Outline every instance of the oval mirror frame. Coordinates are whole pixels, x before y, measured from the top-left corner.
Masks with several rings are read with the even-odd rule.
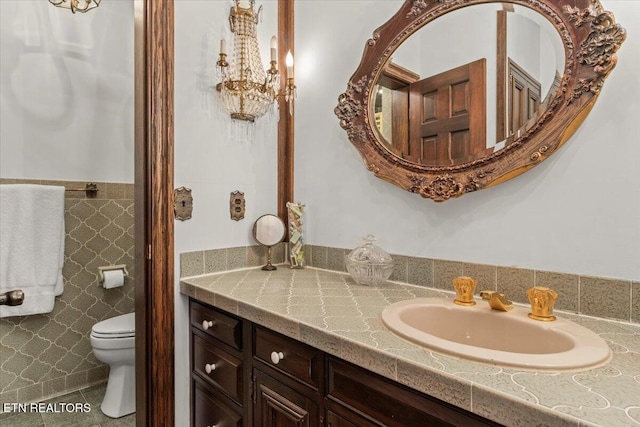
[[[374,32],[372,37],[366,42],[362,60],[348,83],[346,92],[340,95],[334,111],[352,143],[363,158],[366,168],[378,177],[425,198],[440,202],[495,185],[517,176],[543,161],[567,141],[585,119],[597,99],[606,78],[618,62],[616,53],[626,37],[626,31],[617,23],[612,13],[604,10],[598,0],[506,0],[502,2],[524,6],[534,10],[546,17],[558,31],[565,48],[565,68],[558,90],[536,122],[502,149],[486,157],[457,165],[443,166],[423,165],[406,160],[388,150],[380,139],[376,128],[372,104],[369,100],[384,66],[401,43],[418,30],[440,16],[466,6],[493,2],[485,0],[406,0],[396,14]]]

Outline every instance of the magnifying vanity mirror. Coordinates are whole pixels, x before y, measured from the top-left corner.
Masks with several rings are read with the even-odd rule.
[[[335,112],[353,144],[362,156],[366,167],[377,176],[410,191],[439,202],[501,183],[520,174],[541,162],[568,140],[592,108],[606,78],[617,62],[616,52],[627,35],[597,0],[519,0],[498,2],[482,0],[406,0],[396,14],[373,34],[366,44],[362,60],[339,99]]]
[[[263,270],[270,271],[277,270],[276,266],[272,265],[271,254],[271,247],[279,243],[284,239],[286,230],[284,222],[277,215],[267,214],[258,218],[254,224],[253,229],[253,236],[257,242],[267,247],[267,264],[261,268]]]

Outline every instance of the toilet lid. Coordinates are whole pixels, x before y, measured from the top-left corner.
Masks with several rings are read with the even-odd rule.
[[[135,336],[135,313],[130,313],[103,320],[97,323],[92,328],[92,334],[96,337],[113,338],[130,337]]]

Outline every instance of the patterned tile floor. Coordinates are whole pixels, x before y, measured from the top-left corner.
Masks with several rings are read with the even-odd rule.
[[[52,408],[61,403],[86,405],[81,408],[90,408],[89,412],[69,412],[65,413],[57,412],[33,412],[13,413],[9,412],[0,414],[0,426],[5,427],[135,427],[135,413],[118,419],[113,419],[106,416],[100,411],[100,405],[106,389],[106,383],[104,383],[42,402],[46,404],[54,404],[48,408]]]

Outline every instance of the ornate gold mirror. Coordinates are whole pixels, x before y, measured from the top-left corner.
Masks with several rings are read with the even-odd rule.
[[[498,2],[465,0],[406,0],[396,14],[367,40],[361,62],[340,98],[335,112],[351,141],[361,154],[367,168],[377,176],[405,189],[436,201],[442,201],[503,182],[524,172],[542,161],[569,139],[593,107],[605,79],[617,63],[616,53],[626,36],[625,31],[597,0],[526,0]]]

